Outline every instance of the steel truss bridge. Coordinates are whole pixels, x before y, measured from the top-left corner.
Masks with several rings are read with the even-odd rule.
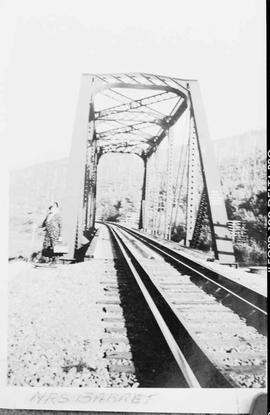
[[[100,74],[82,74],[69,163],[66,192],[63,207],[63,237],[69,246],[71,257],[76,257],[89,242],[95,226],[96,212],[97,168],[101,156],[108,153],[132,154],[141,158],[144,171],[143,177],[139,228],[147,233],[169,240],[171,236],[172,228],[185,199],[185,246],[199,249],[206,222],[215,258],[221,262],[230,264],[235,262],[233,247],[219,175],[217,168],[198,81],[143,73]],[[161,154],[160,148],[166,142],[166,162],[165,175],[158,172]],[[176,145],[183,150],[176,173],[173,166]],[[177,132],[177,125],[185,120],[181,134]]]

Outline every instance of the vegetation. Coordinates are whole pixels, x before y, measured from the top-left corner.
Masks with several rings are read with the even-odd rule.
[[[246,198],[237,206],[236,200],[231,198],[227,197],[226,202],[227,212],[229,220],[240,220],[244,222],[245,226],[246,242],[241,242],[236,239],[235,248],[235,253],[237,262],[249,265],[265,265],[267,261],[267,251],[266,253],[267,239],[266,229],[267,223],[267,191],[259,191],[258,193]]]
[[[101,220],[104,221],[118,222],[127,220],[129,216],[130,212],[134,211],[134,202],[131,198],[127,197],[123,198],[123,199],[112,202],[111,199],[107,198],[102,198],[100,202],[100,211],[99,215]]]
[[[171,236],[171,240],[175,242],[180,242],[184,240],[185,240],[186,235],[186,231],[184,226],[182,225],[176,225],[172,230]]]
[[[227,196],[225,201],[229,219],[243,221],[245,232],[245,241],[236,240],[235,246],[236,258],[239,263],[256,265],[265,264],[266,260],[266,185],[265,130],[227,139],[214,141],[215,150],[220,169],[223,193]],[[12,172],[10,181],[9,255],[14,256],[18,254],[28,255],[31,251],[39,249],[42,243],[43,231],[39,230],[33,231],[35,225],[39,225],[45,217],[49,204],[56,199],[62,208],[64,197],[67,166],[67,159],[59,161],[44,163],[21,170]],[[111,155],[112,158],[100,162],[98,175],[99,179],[97,195],[97,218],[102,220],[123,221],[136,225],[139,220],[142,177],[142,164],[138,157],[117,155]],[[172,240],[182,244],[186,237],[185,225],[186,189],[184,182],[176,223],[172,231]],[[208,222],[205,218],[201,234],[200,249],[207,251],[211,248],[211,241]],[[164,170],[162,191],[165,199],[165,170]],[[165,167],[165,151],[162,160]],[[178,163],[178,157],[175,157],[175,163]],[[172,194],[176,194],[175,186]]]
[[[234,220],[241,221],[242,227],[240,231],[236,236],[234,246],[236,261],[243,265],[266,265],[267,259],[267,235],[266,231],[267,223],[267,191],[260,191],[256,194],[245,198],[239,203],[236,197],[228,196],[226,197],[225,202],[228,218],[230,220]],[[206,217],[203,222],[198,248],[203,251],[209,252],[212,243],[208,220]],[[176,242],[179,242],[185,239],[186,234],[184,225],[179,224],[173,228],[171,239]]]

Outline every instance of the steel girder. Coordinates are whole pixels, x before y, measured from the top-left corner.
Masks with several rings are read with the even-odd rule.
[[[147,159],[146,157],[142,157],[143,163],[143,181],[142,188],[141,205],[140,210],[139,225],[139,229],[143,229],[144,227],[144,218],[145,216],[144,211],[145,205],[146,191],[147,173]]]
[[[186,224],[186,246],[190,246],[193,237],[196,219],[197,210],[198,206],[198,177],[201,172],[200,169],[200,165],[198,143],[194,119],[192,115],[190,117],[190,128],[189,132],[188,153],[188,166],[187,177],[188,181],[187,186],[188,186],[187,197]]]
[[[139,99],[135,99],[127,103],[115,106],[101,111],[97,111],[96,114],[96,118],[101,119],[107,119],[108,115],[110,117],[113,115],[117,115],[121,113],[125,113],[128,111],[132,110],[141,109],[141,107],[146,107],[150,104],[154,104],[165,100],[169,100],[176,97],[175,96],[172,92],[162,92],[159,94]],[[152,115],[156,112],[154,111],[149,111]]]
[[[224,198],[222,191],[219,173],[215,160],[213,147],[210,140],[210,136],[207,121],[202,102],[201,94],[198,82],[194,81],[189,83],[190,96],[199,152],[201,163],[202,173],[206,197],[208,204],[209,223],[211,231],[213,248],[216,259],[223,263],[231,263],[235,262],[235,258],[234,253],[231,235],[228,226],[228,221]]]
[[[168,128],[175,123],[186,107],[186,103],[188,98],[188,92],[184,82],[175,78],[163,77],[155,75],[138,73],[134,74],[130,74],[104,75],[94,75],[93,95],[97,95],[101,103],[103,95],[112,99],[117,98],[118,105],[111,106],[100,109],[96,108],[95,115],[97,136],[102,153],[111,152],[131,152],[141,156],[150,154],[154,146],[159,144],[165,136]],[[140,90],[143,97],[138,97],[132,96],[135,92],[140,94]],[[157,104],[164,104],[168,104],[162,108],[157,108]],[[123,91],[128,91],[124,95]],[[119,100],[123,102],[119,104]]]
[[[165,215],[165,217],[164,238],[170,240],[171,238],[171,225],[172,227],[171,220],[172,216],[173,198],[173,137],[174,139],[173,134],[171,130],[169,130],[167,135],[168,139],[168,143],[167,166],[167,173],[166,192]]]
[[[81,80],[76,114],[72,139],[71,148],[68,166],[66,186],[63,204],[63,238],[69,247],[69,252],[68,256],[73,258],[75,249],[82,245],[83,229],[83,219],[85,191],[85,175],[86,155],[89,137],[88,130],[91,95],[92,82],[89,78],[83,76]]]

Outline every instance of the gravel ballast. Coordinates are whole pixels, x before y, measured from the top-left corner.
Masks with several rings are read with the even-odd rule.
[[[100,288],[97,281],[102,268],[93,261],[72,265],[60,265],[56,268],[35,268],[30,263],[18,262],[9,263],[10,274],[9,287],[8,371],[8,386],[39,386],[110,387],[114,386],[120,387],[137,386],[135,375],[130,378],[110,372],[107,367],[100,341],[103,335],[103,328],[96,301],[100,294]]]

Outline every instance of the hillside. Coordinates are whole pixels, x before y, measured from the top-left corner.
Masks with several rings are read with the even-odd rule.
[[[233,137],[214,141],[214,145],[217,162],[219,166],[223,189],[224,194],[233,196],[240,200],[245,197],[249,197],[253,194],[257,193],[266,189],[266,132],[263,130],[248,133]]]
[[[51,202],[57,200],[61,206],[64,194],[67,166],[67,159],[37,164],[24,169],[12,172],[10,176],[10,218],[9,255],[14,256],[19,254],[28,255],[34,249],[40,249],[43,234],[41,230],[36,234],[33,230],[33,225],[41,223]],[[224,195],[231,195],[239,204],[246,197],[265,189],[266,171],[265,149],[266,145],[265,131],[253,131],[239,136],[217,140],[213,142],[216,156],[220,171]],[[140,204],[142,177],[142,161],[135,156],[113,154],[101,158],[98,173],[97,215],[101,216],[111,206],[121,200],[123,211],[131,216],[131,221],[137,222]],[[133,206],[132,212],[127,213],[130,206]]]

